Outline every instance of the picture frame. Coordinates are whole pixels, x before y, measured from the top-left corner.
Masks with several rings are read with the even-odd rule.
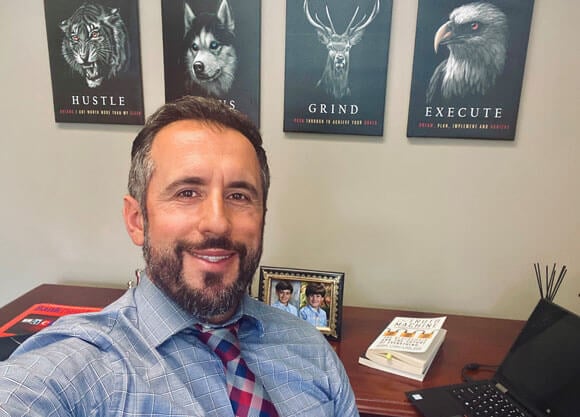
[[[276,288],[279,283],[286,288],[290,289],[290,300],[286,302],[291,312],[311,323],[329,340],[340,340],[341,334],[343,293],[345,273],[337,272],[279,267],[261,266],[260,270],[258,299],[266,304],[274,306],[280,305]],[[315,289],[322,290],[323,295],[320,305],[314,309],[308,305],[306,293],[307,288],[311,292],[320,292]],[[314,320],[320,320],[320,325],[317,324]]]

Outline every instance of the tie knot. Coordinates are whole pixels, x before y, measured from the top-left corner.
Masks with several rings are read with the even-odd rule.
[[[238,323],[236,323],[224,327],[214,328],[205,328],[198,324],[194,325],[197,335],[197,337],[215,352],[225,365],[229,362],[237,358],[240,354],[239,341],[237,336],[238,330]]]

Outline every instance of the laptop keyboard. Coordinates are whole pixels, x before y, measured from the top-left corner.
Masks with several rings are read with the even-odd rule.
[[[475,417],[533,417],[520,407],[513,403],[511,399],[490,383],[483,384],[478,384],[456,387],[450,390],[451,394],[463,404],[467,411],[467,415]]]

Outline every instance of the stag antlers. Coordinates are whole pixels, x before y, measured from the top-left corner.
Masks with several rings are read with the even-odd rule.
[[[376,0],[370,15],[364,15],[357,21],[359,11],[358,5],[346,29],[342,34],[338,34],[335,28],[329,12],[328,5],[325,5],[326,16],[330,26],[325,25],[316,13],[312,16],[309,10],[308,0],[304,0],[304,12],[309,23],[316,29],[320,42],[327,47],[328,53],[327,62],[321,78],[318,82],[316,86],[323,86],[326,92],[335,98],[339,99],[350,94],[350,89],[348,85],[349,59],[350,48],[355,45],[361,40],[366,28],[375,18],[379,11],[380,4],[380,0]]]
[[[346,29],[341,36],[347,35],[350,38],[358,32],[362,32],[374,19],[379,12],[380,4],[380,0],[376,0],[370,15],[367,18],[366,14],[362,16],[360,20],[353,26],[353,24],[358,14],[360,8],[358,5]],[[308,22],[318,30],[324,31],[329,35],[339,35],[336,31],[332,20],[329,11],[327,3],[325,6],[326,15],[330,25],[330,27],[325,25],[320,19],[316,12],[313,19],[310,13],[308,4],[308,0],[304,0],[304,9]]]

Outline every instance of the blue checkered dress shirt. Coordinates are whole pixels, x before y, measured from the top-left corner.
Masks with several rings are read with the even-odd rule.
[[[27,340],[8,360],[0,363],[0,416],[77,416],[172,416],[228,417],[233,415],[227,392],[223,365],[219,358],[193,334],[192,328],[198,321],[178,307],[144,277],[138,287],[129,290],[117,301],[100,312],[64,317],[48,328]],[[339,359],[319,331],[304,321],[246,296],[231,322],[241,319],[239,335],[243,357],[250,368],[266,389],[280,416],[358,416],[354,396],[344,369]]]

